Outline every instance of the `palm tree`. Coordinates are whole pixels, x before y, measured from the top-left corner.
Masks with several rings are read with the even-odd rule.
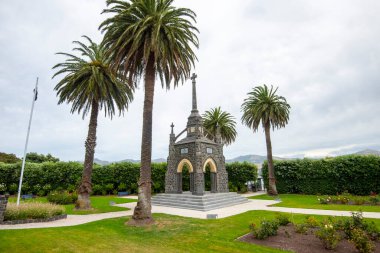
[[[78,189],[78,201],[76,207],[79,209],[90,209],[91,207],[89,196],[92,191],[92,186],[91,179],[96,141],[97,120],[99,110],[104,109],[105,115],[112,118],[117,108],[120,115],[128,108],[128,104],[133,100],[133,90],[124,82],[118,76],[110,67],[110,59],[106,57],[103,45],[97,45],[88,36],[84,36],[89,44],[88,46],[81,42],[75,40],[73,43],[79,46],[72,50],[80,53],[83,58],[67,53],[58,53],[56,54],[67,56],[65,62],[55,65],[52,69],[58,69],[53,78],[61,74],[65,74],[62,80],[58,82],[54,89],[59,97],[58,105],[64,102],[72,104],[71,113],[77,112],[82,114],[83,119],[91,111],[87,138],[85,144],[85,153],[84,168],[81,183]]]
[[[203,125],[206,130],[206,136],[214,141],[216,136],[218,127],[219,127],[222,140],[224,144],[228,145],[235,141],[237,134],[236,129],[236,123],[233,116],[229,113],[221,110],[221,107],[217,107],[211,109],[203,114],[203,121],[204,119]]]
[[[289,119],[290,107],[285,98],[276,94],[278,87],[274,90],[272,85],[270,89],[265,84],[262,86],[257,86],[252,91],[247,94],[249,96],[244,101],[241,108],[243,112],[242,119],[242,123],[249,127],[255,132],[259,129],[260,122],[265,131],[267,151],[269,182],[268,195],[277,195],[277,192],[273,165],[272,150],[270,134],[270,129],[280,128],[285,127]]]
[[[133,215],[128,224],[133,225],[142,225],[154,223],[151,213],[151,163],[152,141],[152,117],[155,80],[157,75],[160,79],[162,87],[169,89],[173,80],[174,87],[183,82],[190,77],[191,69],[197,59],[192,47],[198,48],[197,28],[191,23],[195,21],[196,14],[189,9],[172,7],[173,0],[131,0],[127,1],[107,0],[108,9],[102,12],[115,15],[105,20],[99,27],[105,33],[104,38],[109,54],[113,61],[113,67],[122,73],[124,79],[135,83],[143,76],[145,92],[144,99],[141,156],[141,164],[138,195],[138,202]]]

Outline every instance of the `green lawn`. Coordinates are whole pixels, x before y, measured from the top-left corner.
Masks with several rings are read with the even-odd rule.
[[[155,214],[156,225],[144,228],[129,227],[124,224],[129,218],[121,218],[109,219],[72,227],[19,230],[0,230],[0,252],[125,252],[209,252],[256,252],[265,253],[286,252],[283,251],[236,241],[236,238],[249,232],[248,225],[252,222],[258,222],[261,218],[271,219],[276,216],[276,212],[260,211],[252,211],[227,218],[214,220],[204,220],[160,214]],[[294,222],[303,222],[306,216],[293,214]],[[327,217],[315,216],[319,221]],[[380,220],[375,220],[377,226],[380,226]]]
[[[64,205],[67,214],[79,214],[81,215],[99,213],[112,212],[129,210],[128,208],[124,208],[110,205],[110,202],[113,202],[117,204],[127,203],[132,202],[136,202],[136,200],[132,199],[121,198],[114,196],[92,196],[90,197],[93,210],[87,211],[78,211],[74,210],[74,204],[66,205]],[[24,200],[27,201],[48,202],[46,198],[47,197],[39,197],[32,200]],[[10,197],[9,200],[11,202],[16,202],[16,197]]]
[[[281,202],[272,206],[281,207],[306,208],[311,209],[337,210],[354,211],[376,212],[380,212],[380,206],[356,205],[329,204],[327,205],[323,204],[319,204],[317,197],[318,196],[312,195],[288,194],[279,195]],[[276,198],[266,195],[258,195],[260,196],[249,197],[252,199],[272,200]]]

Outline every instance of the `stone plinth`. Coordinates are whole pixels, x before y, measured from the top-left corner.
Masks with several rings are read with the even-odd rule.
[[[4,217],[6,208],[7,207],[8,199],[9,195],[0,195],[0,223],[4,221]]]
[[[248,199],[234,192],[216,193],[205,192],[204,195],[199,196],[195,195],[190,192],[184,192],[181,194],[167,194],[169,193],[158,194],[152,197],[152,206],[162,206],[171,207],[184,209],[188,209],[202,211],[206,211],[218,209],[236,205],[248,202]]]

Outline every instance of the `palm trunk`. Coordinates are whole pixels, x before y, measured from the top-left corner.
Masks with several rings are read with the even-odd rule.
[[[97,123],[99,104],[95,101],[92,102],[90,121],[87,138],[85,144],[85,154],[84,167],[81,184],[78,189],[78,200],[76,204],[76,208],[79,209],[85,210],[91,209],[91,203],[89,197],[92,191],[91,175],[92,175],[94,155],[96,143],[96,137]]]
[[[279,194],[277,192],[276,185],[274,171],[273,160],[272,153],[272,149],[270,135],[270,125],[268,122],[265,126],[265,133],[267,150],[268,170],[269,177],[268,194],[271,195],[275,196]]]
[[[153,105],[154,93],[155,77],[154,58],[152,54],[147,64],[145,76],[145,91],[143,115],[142,140],[141,147],[141,159],[140,178],[138,184],[138,200],[137,205],[134,210],[134,214],[128,223],[129,225],[138,226],[148,225],[154,223],[151,212],[151,187],[152,183],[151,178],[151,164],[152,142],[152,119]]]

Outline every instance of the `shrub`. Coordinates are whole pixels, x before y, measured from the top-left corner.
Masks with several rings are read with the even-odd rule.
[[[73,193],[71,194],[67,192],[59,192],[53,191],[55,192],[50,192],[47,196],[47,200],[52,203],[63,205],[72,204],[76,202],[78,198],[78,196],[77,195]]]
[[[53,204],[49,203],[31,202],[26,203],[22,203],[18,206],[14,203],[8,203],[5,213],[4,220],[9,220],[7,221],[14,220],[35,219],[39,219],[50,218],[54,216],[60,215],[64,213],[65,209],[63,207]]]
[[[348,223],[346,222],[349,221],[349,218],[343,217],[345,218],[340,218],[338,219],[334,217],[328,217],[329,221],[333,226],[335,230],[345,231],[343,230],[345,230],[345,226],[347,225],[344,225]]]
[[[312,228],[317,227],[320,225],[319,221],[313,216],[308,216],[307,218],[306,216],[305,222],[307,226]]]
[[[120,185],[119,183],[118,190],[119,191],[126,191],[127,187],[125,183],[121,183]]]
[[[110,184],[105,185],[105,189],[108,194],[111,194],[114,188],[114,185],[112,183],[108,183]]]
[[[18,185],[16,183],[12,183],[14,184],[10,184],[8,187],[8,190],[9,194],[14,194],[18,192]]]
[[[272,221],[262,220],[260,223],[261,226],[259,228],[255,225],[257,224],[251,224],[250,227],[251,232],[256,239],[262,240],[270,236],[277,235],[277,232],[279,225],[277,221]]]
[[[278,193],[299,193],[310,194],[333,195],[347,191],[355,195],[369,195],[371,191],[376,192],[380,192],[380,163],[380,157],[376,156],[364,156],[350,155],[348,156],[341,156],[333,158],[329,158],[314,160],[310,159],[294,160],[274,161],[274,168]],[[265,162],[262,170],[266,186],[268,182],[268,166]]]
[[[366,233],[361,229],[357,228],[356,228],[351,231],[351,237],[349,241],[353,243],[358,251],[361,253],[372,253],[374,250],[374,245],[370,240]]]
[[[21,159],[17,158],[16,155],[12,154],[8,154],[6,153],[0,152],[0,162],[7,163],[16,163],[21,161]]]
[[[363,205],[366,201],[367,200],[363,197],[359,196],[356,196],[352,197],[352,200],[353,204],[358,205]]]
[[[290,218],[290,216],[285,214],[278,214],[276,217],[276,219],[279,225],[281,226],[285,226],[291,223]]]
[[[307,234],[308,232],[308,225],[306,224],[296,224],[294,225],[295,231],[296,233],[303,234]]]
[[[318,231],[315,232],[316,237],[318,237],[322,242],[325,248],[331,250],[331,249],[335,249],[340,240],[341,239],[339,235],[332,224],[325,224],[325,225],[321,227]]]
[[[327,196],[325,197],[317,197],[318,200],[320,204],[329,204],[331,201],[331,197]]]
[[[249,190],[248,189],[246,185],[240,185],[240,189],[239,192],[241,193],[245,193]]]
[[[5,184],[0,184],[0,194],[4,194],[5,193],[7,188]]]
[[[371,240],[375,240],[373,241],[380,239],[380,230],[373,221],[371,222],[366,222],[364,225],[364,229],[366,233],[367,233]]]
[[[370,196],[369,201],[371,205],[377,205],[380,201],[380,199],[378,195],[373,195],[375,196]]]
[[[95,184],[95,185],[92,186],[92,193],[90,194],[95,195],[100,195],[102,190],[102,186],[100,185]]]

